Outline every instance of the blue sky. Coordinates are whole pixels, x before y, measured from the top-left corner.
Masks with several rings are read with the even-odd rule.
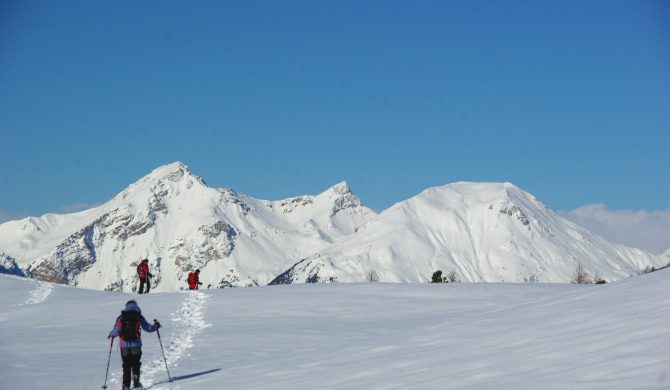
[[[303,194],[315,194],[344,179],[365,204],[380,211],[429,187],[457,181],[509,181],[532,193],[553,210],[567,210],[599,202],[612,209],[670,210],[670,3],[659,1],[461,1],[261,1],[257,2],[113,1],[0,1],[0,218],[68,211],[105,201],[160,165],[181,160],[214,187],[229,187],[258,198],[277,199]]]

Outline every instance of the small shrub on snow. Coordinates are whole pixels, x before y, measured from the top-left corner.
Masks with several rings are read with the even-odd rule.
[[[447,282],[453,283],[460,282],[460,280],[458,279],[455,271],[451,271],[448,275],[447,278]]]
[[[431,280],[431,283],[453,283],[460,282],[460,281],[457,276],[455,271],[451,271],[447,276],[442,276],[442,270],[438,270],[433,273]]]
[[[596,284],[605,284],[607,283],[606,280],[602,279],[598,273],[596,271],[596,273],[593,279],[593,283]]]
[[[370,270],[366,273],[365,278],[365,280],[368,282],[373,283],[377,283],[381,281],[379,273],[375,270]]]

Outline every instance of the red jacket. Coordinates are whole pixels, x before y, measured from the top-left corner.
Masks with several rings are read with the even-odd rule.
[[[197,289],[199,284],[199,277],[197,273],[191,272],[190,274],[189,272],[188,279],[189,289]]]
[[[137,270],[140,279],[146,279],[149,273],[149,267],[147,262],[143,262],[138,265]]]

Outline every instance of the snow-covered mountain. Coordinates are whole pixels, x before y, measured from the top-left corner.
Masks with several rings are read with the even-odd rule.
[[[158,168],[101,206],[78,213],[62,215],[49,214],[38,218],[32,217],[0,224],[0,242],[1,264],[6,272],[29,275],[41,280],[97,289],[128,291],[136,285],[135,268],[132,264],[142,258],[149,258],[154,285],[160,290],[169,291],[184,287],[186,274],[195,269],[201,269],[201,280],[205,286],[222,287],[266,284],[300,259],[352,233],[376,214],[363,206],[344,181],[316,196],[301,196],[278,201],[259,200],[229,189],[210,188],[183,164],[178,162]]]
[[[445,274],[454,272],[461,281],[548,282],[568,282],[580,262],[591,276],[598,276],[610,281],[633,275],[648,266],[661,266],[667,264],[667,258],[640,250],[612,243],[561,217],[546,207],[531,195],[509,183],[455,183],[446,186],[431,188],[408,200],[399,203],[383,212],[354,235],[306,258],[275,279],[272,283],[292,283],[310,281],[360,282],[366,280],[366,274],[373,271],[385,282],[428,282],[433,272],[440,269]]]
[[[421,282],[429,280],[433,271],[454,272],[461,281],[565,282],[570,280],[576,264],[581,263],[592,276],[596,273],[609,281],[635,274],[648,267],[660,267],[668,264],[668,258],[612,243],[558,216],[529,194],[508,183],[458,183],[432,188],[379,214],[363,206],[344,181],[315,196],[300,196],[278,201],[259,200],[230,189],[211,188],[179,161],[156,169],[101,206],[77,213],[60,215],[50,214],[0,224],[0,272],[31,276],[41,280],[95,289],[130,291],[137,285],[134,263],[143,258],[149,258],[153,286],[160,291],[184,289],[187,273],[198,268],[205,287],[251,286],[264,284],[327,281],[354,282],[365,281],[367,272],[374,271],[386,282]]]

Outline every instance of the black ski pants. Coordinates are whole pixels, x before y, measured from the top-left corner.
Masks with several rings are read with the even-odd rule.
[[[142,353],[141,348],[137,347],[138,348],[121,348],[121,352],[123,373],[123,385],[130,388],[131,380],[131,374],[134,383],[139,383],[140,379],[140,370],[141,362],[140,362]]]
[[[148,278],[140,278],[139,294],[145,293],[149,293],[150,287],[150,279]],[[146,291],[142,291],[144,290],[145,283],[146,285]]]

